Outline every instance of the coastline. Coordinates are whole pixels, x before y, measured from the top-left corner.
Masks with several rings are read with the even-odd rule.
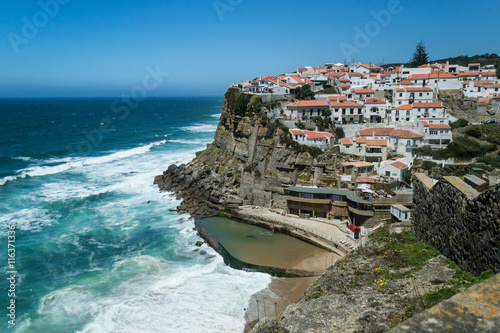
[[[299,239],[291,234],[285,236],[278,234],[274,235],[286,238],[290,237],[296,239],[296,242],[305,244],[300,249],[301,253],[300,257],[293,250],[289,254],[270,252],[274,255],[261,251],[251,251],[248,255],[248,248],[236,240],[239,246],[243,246],[243,251],[239,252],[229,245],[228,249],[222,244],[228,238],[217,239],[200,220],[195,219],[195,225],[200,236],[223,257],[226,264],[234,268],[246,270],[248,269],[261,271],[273,275],[272,281],[267,288],[252,295],[246,308],[245,315],[245,327],[244,332],[248,332],[261,320],[267,317],[278,316],[291,304],[297,303],[302,297],[306,290],[335,262],[342,257],[339,253],[318,246],[312,242],[307,243],[302,240],[308,235],[303,235]],[[245,229],[250,228],[242,226],[250,224],[257,228],[272,229],[267,225],[260,225],[253,223],[232,220],[234,224],[239,224]],[[277,239],[274,247],[279,247],[281,243]],[[230,250],[237,253],[238,257],[231,255]],[[246,238],[246,231],[241,231]]]

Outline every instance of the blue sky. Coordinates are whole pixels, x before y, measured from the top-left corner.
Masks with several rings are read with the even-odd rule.
[[[129,93],[142,84],[148,72],[145,68],[158,69],[163,73],[157,85],[147,91],[148,96],[222,95],[230,83],[269,74],[280,74],[307,65],[321,65],[327,62],[361,61],[378,63],[407,62],[420,39],[424,41],[431,59],[453,56],[492,53],[500,54],[500,22],[498,18],[500,2],[495,0],[463,1],[399,0],[369,1],[332,1],[190,0],[183,1],[155,0],[143,1],[121,0],[42,0],[9,2],[0,13],[0,97],[105,96],[118,96]],[[378,23],[373,13],[387,14]],[[368,32],[367,38],[361,39],[357,31]],[[51,3],[44,12],[40,3]]]

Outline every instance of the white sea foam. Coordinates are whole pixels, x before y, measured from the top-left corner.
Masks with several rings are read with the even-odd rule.
[[[50,214],[48,210],[40,208],[26,208],[14,212],[0,215],[0,224],[1,228],[0,235],[5,235],[7,228],[10,224],[15,223],[16,225],[16,229],[27,231],[27,230],[34,231],[40,230],[47,226],[57,223],[57,217]]]
[[[195,125],[191,126],[182,127],[182,130],[197,133],[202,133],[215,132],[217,128],[217,125],[203,124],[193,124]]]
[[[17,176],[8,176],[0,179],[0,185],[4,185],[8,181],[12,181],[21,178],[43,176],[57,174],[85,166],[91,166],[110,163],[119,160],[149,152],[152,148],[167,143],[166,139],[161,141],[154,142],[147,145],[120,151],[105,156],[81,158],[79,157],[70,157],[58,159],[50,159],[45,162],[50,164],[59,163],[63,163],[54,166],[44,165],[39,165],[19,170]]]
[[[18,156],[20,157],[12,157],[12,159],[16,160],[29,161],[33,159],[30,157]]]
[[[212,114],[211,116],[216,118],[220,118],[221,114],[222,113],[217,113],[219,114]]]
[[[167,141],[172,143],[187,144],[191,144],[204,145],[209,144],[213,142],[213,140],[194,139],[190,140],[184,139],[172,139],[174,140],[169,140]]]
[[[125,260],[115,265],[114,270],[120,274],[136,274],[135,278],[127,280],[115,289],[112,295],[105,297],[96,297],[82,298],[80,293],[64,291],[59,295],[50,296],[52,308],[72,309],[70,313],[83,312],[92,313],[93,320],[81,332],[231,332],[242,331],[245,323],[243,308],[247,307],[251,295],[267,287],[271,280],[270,276],[260,273],[250,273],[231,269],[225,265],[220,257],[211,257],[210,262],[202,265],[194,265],[183,267],[148,256],[141,256]],[[65,302],[74,303],[73,296],[82,305],[66,306]]]

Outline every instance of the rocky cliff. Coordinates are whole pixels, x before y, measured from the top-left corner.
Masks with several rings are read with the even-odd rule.
[[[266,117],[260,97],[242,93],[237,89],[229,89],[224,97],[225,102],[214,140],[204,151],[198,153],[195,159],[188,164],[179,166],[171,165],[163,174],[155,178],[155,182],[163,190],[172,191],[185,200],[178,209],[202,216],[207,210],[229,210],[244,204],[250,204],[268,207],[284,208],[285,204],[283,187],[299,184],[304,185],[319,184],[325,180],[324,185],[336,183],[336,178],[324,178],[323,172],[335,174],[336,155],[330,152],[325,154],[320,150],[299,145],[293,141],[287,128]]]

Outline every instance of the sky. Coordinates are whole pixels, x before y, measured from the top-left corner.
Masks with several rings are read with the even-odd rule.
[[[302,0],[189,0],[181,1],[159,0],[138,1],[126,0],[56,0],[10,1],[0,12],[0,98],[19,97],[78,97],[138,95],[151,96],[221,96],[230,84],[263,75],[281,74],[294,71],[298,67],[357,61],[376,63],[408,62],[418,42],[423,39],[431,60],[453,56],[492,53],[500,54],[500,19],[500,0],[464,1],[404,0],[310,1]]]

